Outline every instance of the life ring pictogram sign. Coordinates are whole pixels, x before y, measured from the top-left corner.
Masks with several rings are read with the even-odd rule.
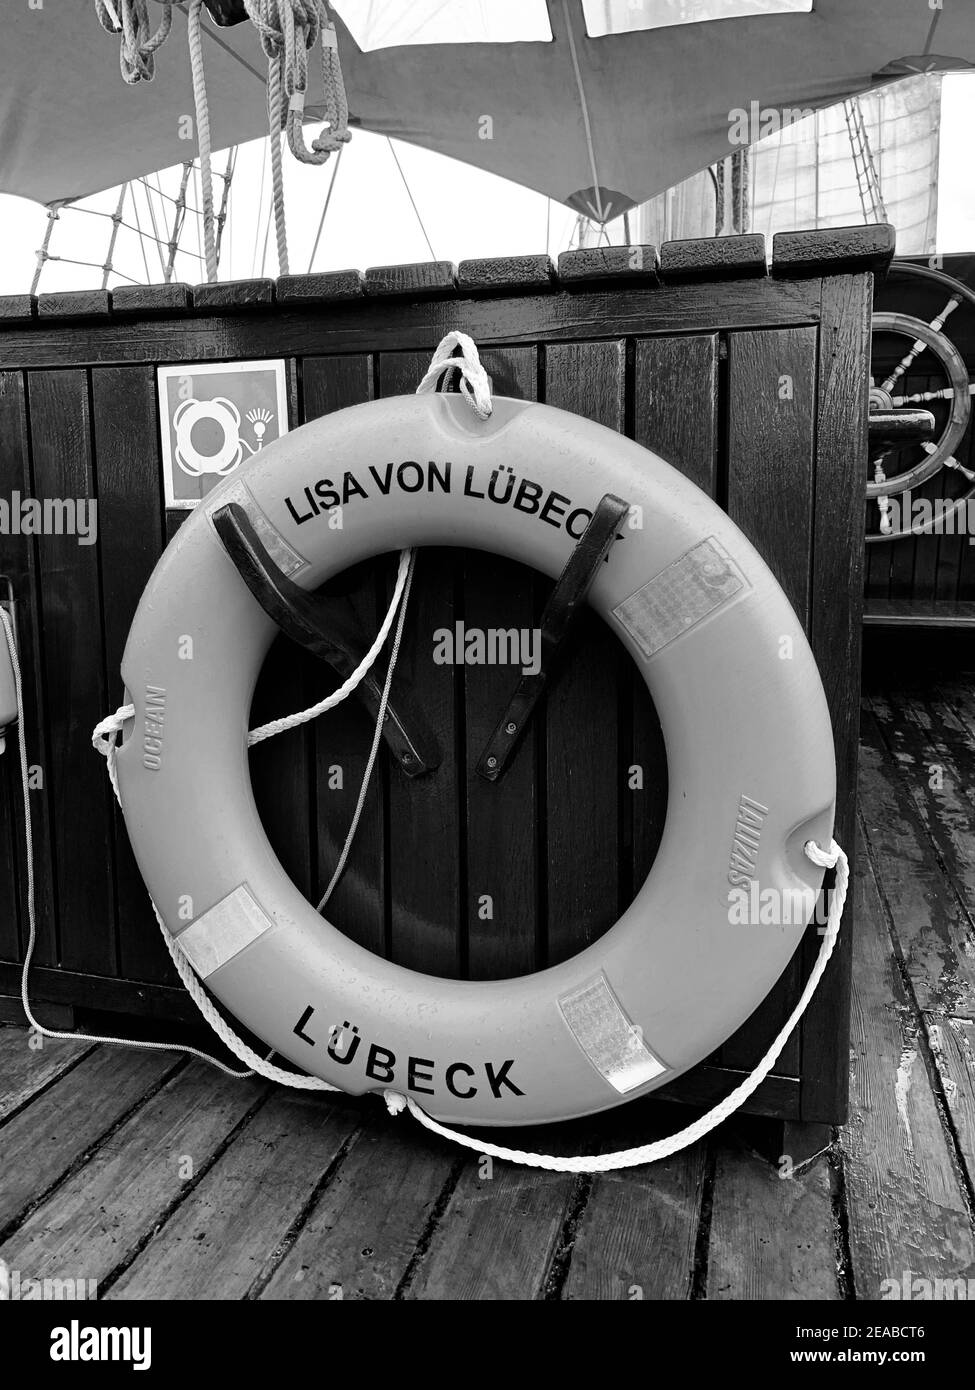
[[[804,934],[824,876],[802,852],[806,840],[830,844],[836,796],[832,729],[815,661],[792,607],[756,551],[719,507],[659,457],[597,424],[546,406],[496,397],[490,420],[477,421],[460,395],[395,397],[331,414],[276,441],[208,496],[163,555],[141,600],[125,650],[122,675],[136,714],[124,731],[117,763],[124,816],[142,874],[165,924],[211,992],[261,1039],[298,1066],[352,1093],[391,1089],[411,1095],[432,1115],[447,1122],[504,1125],[547,1122],[599,1111],[657,1088],[703,1059],[745,1021],[780,976]],[[668,760],[669,802],[663,838],[649,877],[621,919],[596,944],[557,966],[517,979],[471,982],[433,978],[377,958],[322,919],[293,884],[270,848],[251,791],[246,740],[252,691],[276,628],[251,595],[213,531],[212,514],[228,501],[240,501],[279,566],[308,591],[366,557],[408,546],[453,545],[498,552],[557,577],[602,494],[628,498],[643,527],[622,530],[590,591],[590,602],[615,630],[643,674],[662,723]],[[804,904],[804,913],[783,925],[732,923],[728,894],[751,884]],[[342,506],[342,529],[328,525],[333,507]]]
[[[211,472],[224,477],[237,468],[244,456],[244,446],[239,434],[241,420],[240,413],[235,404],[227,398],[218,397],[208,400],[187,399],[179,403],[171,420],[175,435],[174,456],[179,468],[190,477],[198,477]],[[212,454],[203,454],[195,446],[192,438],[194,427],[204,421],[210,421],[221,433],[220,447]]]

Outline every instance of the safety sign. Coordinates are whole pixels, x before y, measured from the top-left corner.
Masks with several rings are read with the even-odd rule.
[[[242,362],[181,364],[157,368],[166,508],[191,509],[220,481],[288,430],[286,377],[283,359]]]

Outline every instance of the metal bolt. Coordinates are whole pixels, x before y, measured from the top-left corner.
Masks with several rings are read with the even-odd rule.
[[[516,732],[517,726],[515,722],[508,722],[505,727],[506,734],[512,735]]]
[[[496,767],[498,763],[498,759],[494,756],[490,756],[487,760],[487,766],[492,769]]]
[[[402,763],[411,763],[413,760],[413,756],[410,752],[405,752],[402,756]]]

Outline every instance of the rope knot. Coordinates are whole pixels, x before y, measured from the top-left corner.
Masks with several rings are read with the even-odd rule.
[[[407,1098],[400,1093],[386,1089],[382,1094],[388,1111],[391,1116],[395,1116],[401,1113],[407,1108]]]
[[[113,758],[117,739],[123,728],[126,721],[134,717],[135,707],[131,703],[120,707],[113,713],[103,718],[92,731],[91,739],[93,747],[110,762]]]
[[[430,365],[417,388],[417,394],[433,391],[445,373],[456,369],[461,375],[460,390],[479,419],[486,420],[492,415],[491,382],[481,363],[476,345],[468,335],[460,331],[452,331],[442,339],[435,352]],[[456,348],[461,352],[460,358],[453,355]]]
[[[103,28],[112,35],[121,35],[120,52],[120,69],[123,80],[130,86],[142,80],[151,81],[155,75],[154,54],[169,36],[172,24],[172,11],[174,0],[162,0],[162,15],[158,27],[153,31],[149,17],[148,0],[95,0],[96,15]]]
[[[835,841],[831,840],[829,850],[824,850],[812,840],[808,840],[804,846],[804,851],[809,859],[819,867],[826,869],[835,868],[842,855],[842,851]]]

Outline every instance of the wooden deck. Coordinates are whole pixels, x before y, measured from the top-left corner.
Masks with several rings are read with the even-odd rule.
[[[237,1082],[172,1055],[52,1042],[33,1052],[22,1028],[0,1028],[0,1256],[20,1278],[94,1278],[104,1300],[164,1299],[877,1299],[886,1278],[975,1279],[975,680],[958,667],[938,672],[886,635],[888,666],[866,673],[862,735],[851,1120],[822,1155],[789,1175],[789,1162],[768,1163],[770,1131],[757,1120],[733,1122],[687,1152],[648,1169],[592,1178],[539,1173],[487,1162],[438,1142],[404,1116],[391,1120],[379,1102],[284,1095],[258,1082]],[[677,1128],[691,1117],[684,1107],[642,1101],[602,1119],[517,1136],[526,1144],[565,1152],[622,1147]]]

